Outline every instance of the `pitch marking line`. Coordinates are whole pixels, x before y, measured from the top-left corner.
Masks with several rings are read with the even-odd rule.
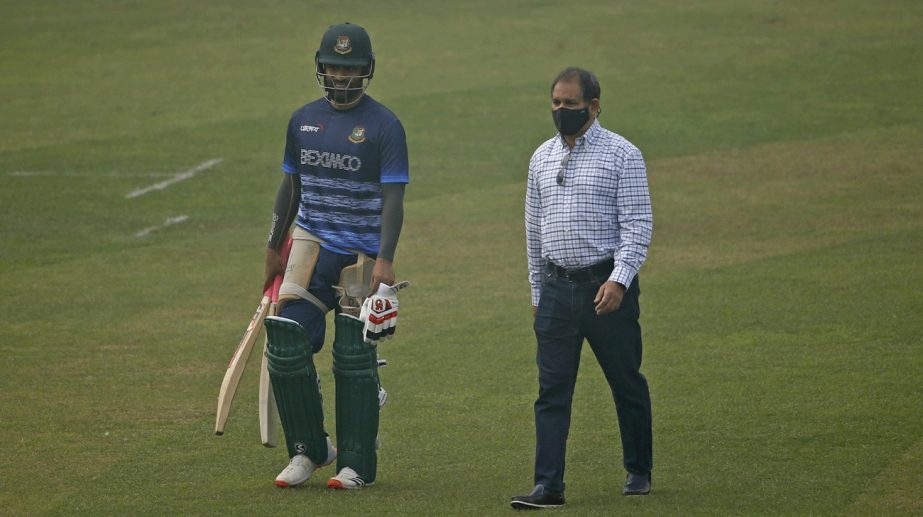
[[[98,178],[102,177],[115,178],[129,178],[133,177],[142,178],[173,177],[175,173],[122,173],[114,172],[98,174],[94,173],[64,172],[34,171],[14,171],[8,173],[9,176],[20,177],[41,177],[48,176],[63,177],[86,178]]]
[[[153,191],[162,190],[174,184],[191,178],[200,172],[208,169],[222,162],[224,158],[216,158],[205,162],[193,168],[176,174],[171,178],[154,184],[147,187],[130,192],[125,197],[129,199],[139,197]]]
[[[173,225],[181,223],[189,219],[188,215],[179,215],[181,216],[171,217],[165,220],[163,224],[147,228],[138,232],[134,236],[137,238],[142,238],[153,232],[166,228]]]

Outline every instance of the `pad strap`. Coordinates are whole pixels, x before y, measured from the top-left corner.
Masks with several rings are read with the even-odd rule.
[[[330,309],[323,302],[303,287],[297,284],[289,282],[290,283],[283,283],[279,291],[285,290],[287,295],[294,295],[286,298],[286,300],[300,298],[310,302],[319,308],[325,315]]]

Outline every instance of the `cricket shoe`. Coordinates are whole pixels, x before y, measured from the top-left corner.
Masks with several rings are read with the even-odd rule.
[[[279,474],[275,480],[275,485],[282,488],[285,488],[297,486],[307,481],[316,469],[330,464],[337,459],[337,451],[333,446],[329,437],[326,438],[328,451],[326,462],[320,465],[315,465],[306,455],[298,454],[291,458],[289,465]]]
[[[330,479],[327,484],[327,488],[343,490],[360,489],[366,486],[371,486],[375,483],[366,483],[354,470],[348,467],[343,467],[336,476]]]

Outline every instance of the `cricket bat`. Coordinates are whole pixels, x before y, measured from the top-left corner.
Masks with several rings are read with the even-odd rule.
[[[262,445],[269,448],[274,448],[277,444],[277,437],[276,422],[278,418],[278,413],[268,369],[268,359],[266,354],[268,343],[268,334],[264,346],[261,362],[259,387],[258,408],[260,435]],[[272,293],[270,311],[270,315],[278,315],[278,298],[282,277],[280,276],[275,279]],[[286,267],[292,243],[292,239],[290,235],[280,250],[283,268]]]
[[[259,336],[265,318],[269,312],[272,301],[272,295],[273,287],[269,287],[265,292],[242,338],[230,360],[219,392],[215,430],[215,435],[222,435],[229,415],[230,409],[242,375],[254,344]]]
[[[264,343],[260,372],[258,404],[259,408],[259,423],[261,443],[266,447],[271,448],[276,447],[276,421],[278,417],[278,413],[268,369],[268,359],[266,354],[268,345],[268,334]],[[275,286],[269,313],[274,316],[278,314],[278,286]],[[282,279],[277,277],[276,282],[280,284]]]

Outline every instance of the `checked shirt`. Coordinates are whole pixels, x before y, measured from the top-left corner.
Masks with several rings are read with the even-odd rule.
[[[548,261],[569,270],[587,267],[614,258],[614,268],[608,280],[629,286],[643,263],[652,237],[653,218],[645,166],[641,152],[625,138],[602,127],[595,120],[586,133],[576,140],[576,146],[571,151],[559,134],[543,143],[534,153],[530,161],[525,204],[525,219],[528,265],[533,305],[538,305],[544,268]]]

